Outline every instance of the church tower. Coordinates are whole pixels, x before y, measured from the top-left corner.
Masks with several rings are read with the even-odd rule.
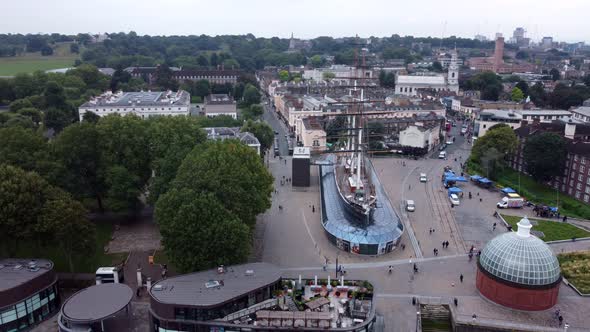
[[[448,73],[447,82],[449,90],[453,91],[458,92],[459,82],[459,74],[458,57],[457,52],[458,51],[454,50],[451,53],[451,60],[448,67]]]

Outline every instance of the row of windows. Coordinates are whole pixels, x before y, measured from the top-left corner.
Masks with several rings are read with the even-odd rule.
[[[115,109],[96,109],[96,111],[109,112],[111,112],[115,110]],[[129,111],[128,107],[123,109],[116,109],[117,113],[118,112],[123,111]],[[140,108],[141,112],[142,111],[146,110],[144,108]],[[135,111],[136,111],[135,107],[130,110]],[[147,108],[148,111],[152,110],[151,108]],[[155,111],[159,110],[157,109],[159,108],[154,108]],[[166,109],[162,107],[161,110],[165,110]],[[178,110],[182,110],[179,106]],[[172,110],[172,108],[168,108],[168,110]]]
[[[17,331],[22,330],[37,323],[38,323],[54,312],[59,309],[59,301],[56,284],[15,305],[3,309],[0,313],[0,332]]]

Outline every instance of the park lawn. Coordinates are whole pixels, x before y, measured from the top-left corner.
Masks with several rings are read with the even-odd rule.
[[[575,252],[563,254],[560,254],[556,257],[558,258],[563,276],[582,293],[586,294],[590,294],[590,251],[585,251],[583,252]]]
[[[80,253],[74,257],[74,262],[75,272],[80,273],[94,273],[98,267],[105,266],[112,266],[122,262],[127,258],[127,253],[122,253],[110,254],[104,253],[104,248],[111,239],[114,227],[110,224],[102,223],[97,225],[96,230],[96,251],[91,255],[84,253]],[[70,272],[67,260],[57,246],[44,246],[38,250],[33,246],[23,248],[19,248],[16,258],[44,258],[53,261],[56,271],[61,272]]]
[[[568,223],[541,220],[530,218],[531,221],[535,220],[538,224],[533,226],[532,230],[543,232],[545,236],[542,240],[546,242],[560,240],[568,240],[574,238],[581,238],[590,237],[590,232],[586,231]],[[523,217],[502,214],[502,217],[512,226],[513,230],[517,231],[517,224]]]
[[[13,76],[19,73],[31,73],[38,70],[44,71],[54,69],[73,67],[75,60],[79,57],[75,56],[42,56],[28,56],[6,57],[0,57],[0,76]]]
[[[551,206],[555,206],[559,197],[559,210],[562,216],[566,215],[570,217],[585,219],[590,219],[590,205],[579,201],[570,196],[561,193],[557,194],[556,190],[544,184],[537,182],[531,177],[521,173],[519,182],[519,172],[507,167],[498,172],[497,178],[495,182],[502,187],[511,187],[528,200],[536,204],[541,204]],[[485,175],[485,172],[482,172],[478,164],[472,162],[468,162],[468,167],[471,175],[476,174]]]

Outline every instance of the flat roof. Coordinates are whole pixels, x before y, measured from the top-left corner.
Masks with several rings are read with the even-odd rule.
[[[211,307],[221,304],[278,281],[281,277],[281,271],[277,266],[267,263],[252,263],[226,267],[224,273],[218,273],[217,269],[182,275],[161,280],[153,284],[149,292],[153,299],[161,303],[168,304],[204,307]]]
[[[133,292],[130,287],[124,284],[116,283],[106,283],[108,284],[95,285],[79,291],[66,300],[62,307],[61,311],[65,319],[71,322],[88,323],[99,321],[109,317],[124,309],[130,302],[133,296]]]
[[[442,85],[446,84],[444,76],[423,76],[403,75],[398,75],[396,84],[423,84]]]
[[[590,107],[586,106],[579,106],[581,107],[574,108],[570,111],[586,116],[590,116]]]
[[[186,105],[190,104],[190,96],[188,92],[179,89],[177,92],[169,91],[152,91],[130,92],[124,92],[120,91],[113,93],[108,91],[99,96],[93,98],[79,107],[82,108],[109,107],[115,107],[168,106]]]
[[[16,259],[9,258],[0,260],[0,292],[8,290],[24,284],[41,275],[52,270],[53,268],[53,262],[45,259]]]

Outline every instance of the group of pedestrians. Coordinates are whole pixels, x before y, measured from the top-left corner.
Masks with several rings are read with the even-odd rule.
[[[442,243],[442,247],[444,248],[448,248],[449,244],[449,241],[445,241],[443,242]]]

